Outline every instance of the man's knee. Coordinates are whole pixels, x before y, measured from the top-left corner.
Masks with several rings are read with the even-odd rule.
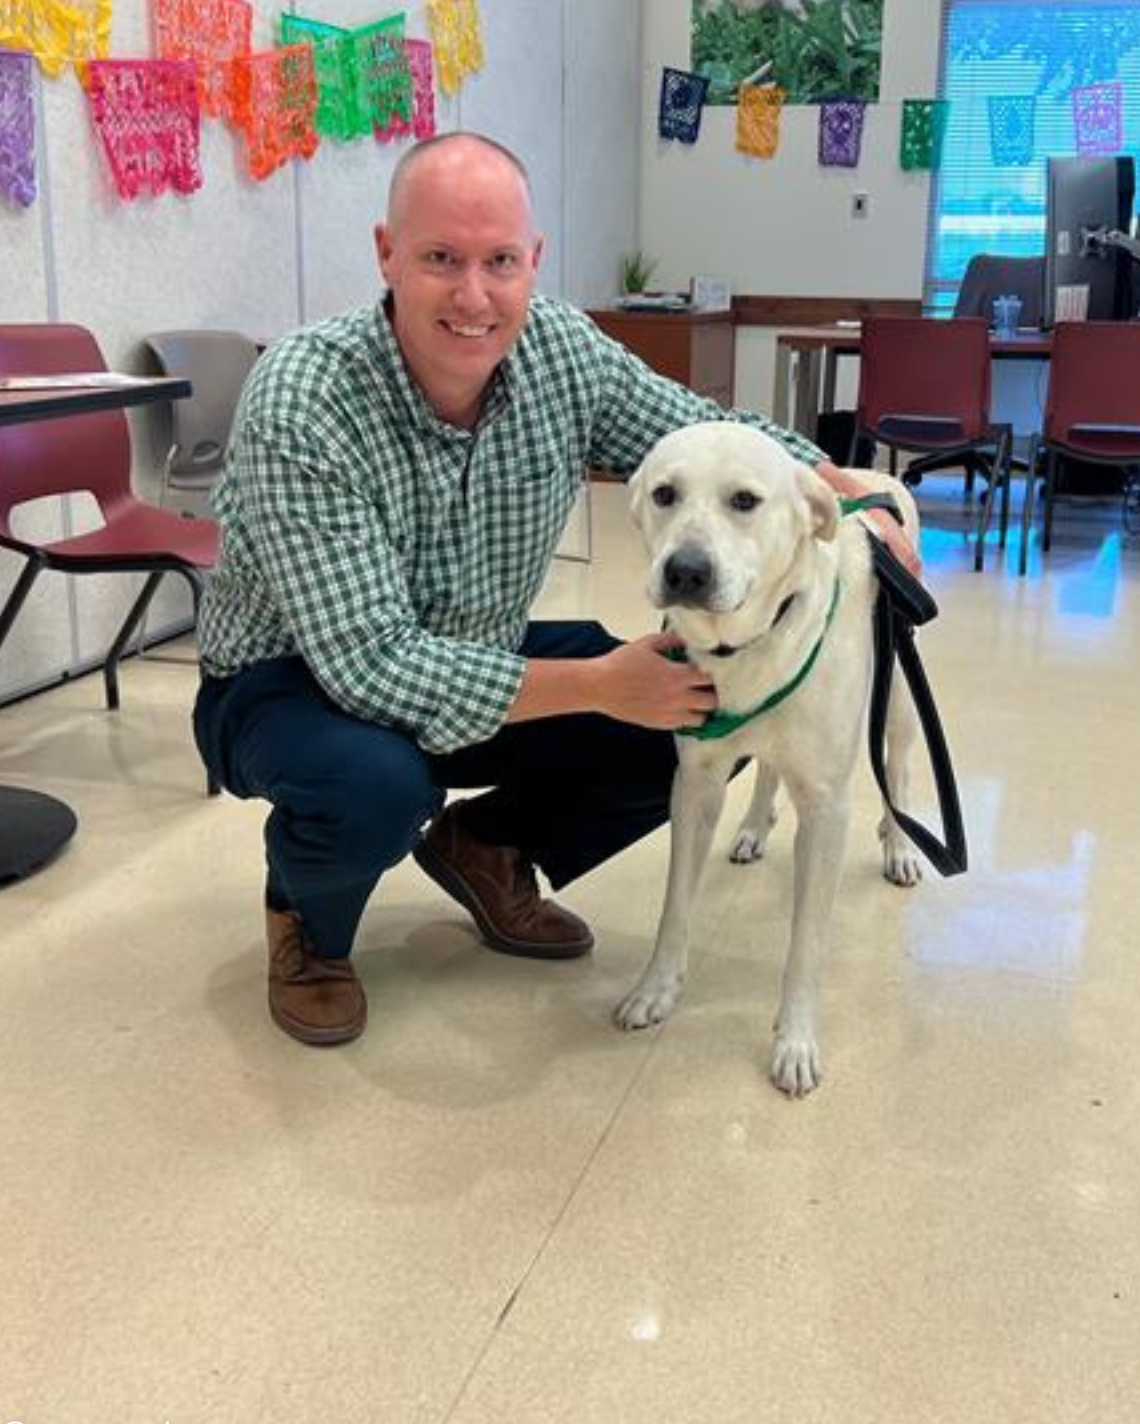
[[[445,794],[433,777],[428,759],[410,739],[376,728],[372,742],[345,769],[329,808],[336,816],[346,855],[359,854],[370,846],[384,869],[402,859],[412,847],[422,826],[442,809]]]

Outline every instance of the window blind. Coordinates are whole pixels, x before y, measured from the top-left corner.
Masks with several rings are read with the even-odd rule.
[[[973,254],[1040,255],[1044,248],[1047,156],[1078,153],[1072,94],[1075,88],[1120,81],[1122,100],[1122,142],[1116,152],[1140,154],[1140,4],[1135,0],[943,0],[939,96],[950,102],[940,166],[932,181],[925,289],[925,308],[938,315],[951,312],[966,264]],[[997,108],[1019,115],[1012,135],[991,104],[991,99],[1023,101]],[[1016,156],[1002,144],[1012,137],[1027,144]],[[1031,122],[1027,132],[1025,100],[1031,100]]]

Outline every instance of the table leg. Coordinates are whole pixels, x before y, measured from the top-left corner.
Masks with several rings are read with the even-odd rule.
[[[818,350],[801,350],[798,354],[798,360],[795,396],[794,429],[812,439],[816,436],[820,403],[820,356]]]
[[[775,368],[772,411],[774,422],[787,430],[789,420],[790,398],[791,349],[777,342],[775,357]]]

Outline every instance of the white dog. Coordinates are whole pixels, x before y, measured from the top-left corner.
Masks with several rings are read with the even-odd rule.
[[[815,1025],[817,991],[842,864],[848,817],[848,786],[860,749],[873,666],[872,615],[877,586],[865,531],[859,518],[840,518],[838,500],[826,482],[772,439],[745,425],[712,421],[670,433],[653,449],[632,481],[632,511],[650,554],[649,596],[684,642],[687,656],[716,684],[719,716],[763,711],[716,738],[678,737],[679,763],[671,800],[672,848],[666,896],[654,953],[637,986],[615,1010],[616,1022],[630,1030],[661,1021],[674,1009],[685,978],[691,908],[732,770],[744,756],[757,759],[758,769],[752,805],[734,843],[733,860],[756,860],[764,854],[778,782],[784,781],[796,812],[794,912],[771,1062],[771,1077],[788,1095],[801,1096],[817,1087],[822,1072]],[[891,798],[902,811],[906,806],[906,759],[918,725],[907,694],[893,693],[888,717],[887,780]],[[910,887],[920,880],[919,860],[885,806],[880,830],[885,878]],[[901,483],[860,470],[860,477],[891,492],[916,538],[917,511]]]

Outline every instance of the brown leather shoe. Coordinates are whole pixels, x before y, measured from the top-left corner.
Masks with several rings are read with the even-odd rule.
[[[354,1040],[363,1031],[367,1016],[367,1004],[363,989],[348,958],[322,959],[313,954],[299,917],[293,912],[266,910],[269,963],[268,997],[271,1017],[284,1032],[308,1045],[330,1045]]]
[[[591,930],[581,919],[549,900],[540,898],[534,870],[517,849],[480,842],[466,831],[460,802],[450,805],[437,817],[412,852],[418,864],[433,880],[472,915],[487,946],[504,954],[543,959],[565,959],[583,956],[593,947]]]

